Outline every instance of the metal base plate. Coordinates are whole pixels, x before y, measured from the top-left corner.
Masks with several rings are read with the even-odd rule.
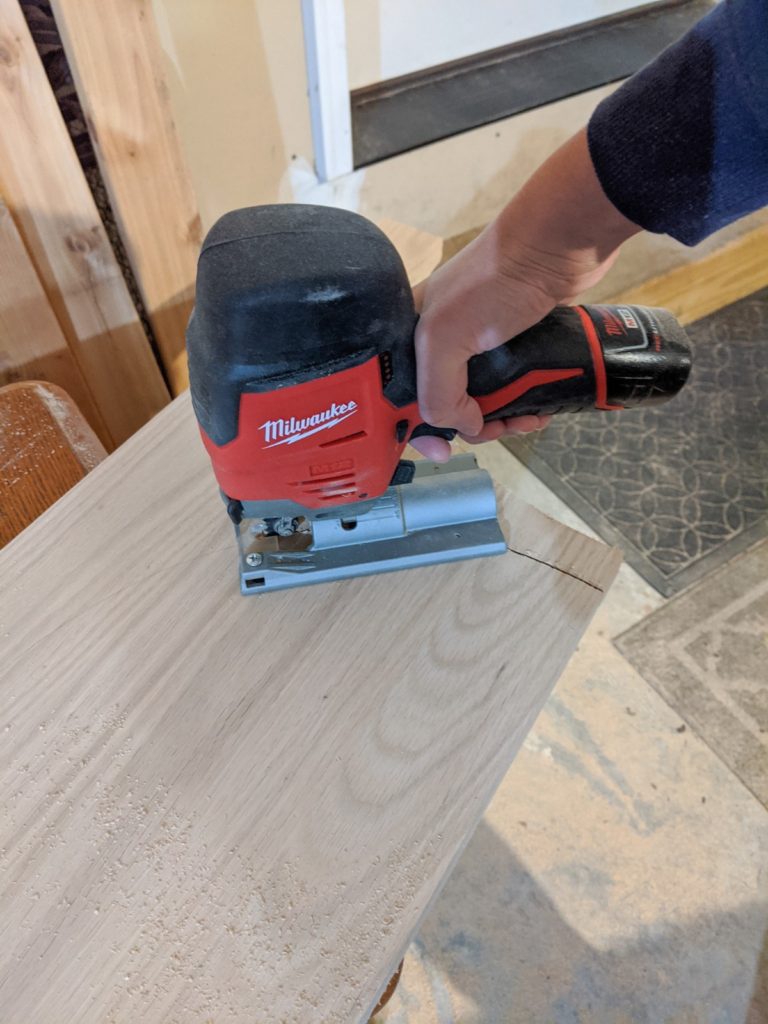
[[[380,498],[361,506],[341,506],[332,511],[301,510],[299,531],[288,537],[264,537],[260,530],[265,514],[274,515],[274,504],[266,509],[256,503],[244,503],[246,516],[236,530],[240,559],[240,581],[242,594],[251,594],[505,553],[507,545],[498,522],[495,493],[490,476],[478,468],[473,455],[461,455],[443,464],[419,461],[413,482],[390,488]]]

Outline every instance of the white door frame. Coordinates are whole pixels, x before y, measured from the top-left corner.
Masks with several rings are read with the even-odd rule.
[[[319,181],[327,181],[351,172],[353,168],[350,91],[349,86],[344,0],[302,0],[301,7],[308,85],[308,92],[316,171]]]

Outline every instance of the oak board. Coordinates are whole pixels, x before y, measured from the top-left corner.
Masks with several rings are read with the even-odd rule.
[[[348,1024],[365,1020],[461,851],[616,572],[619,554],[503,497],[509,551],[502,556],[245,598],[238,591],[234,540],[184,394],[0,552],[0,642],[2,653],[0,700],[0,1020],[29,1024],[201,1024],[205,1022]]]
[[[378,218],[375,222],[398,250],[412,286],[417,284],[430,275],[440,263],[443,255],[443,240],[438,236],[388,218]]]

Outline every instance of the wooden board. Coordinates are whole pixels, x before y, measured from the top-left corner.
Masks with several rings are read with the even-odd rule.
[[[163,56],[150,0],[53,0],[52,6],[91,132],[100,167],[174,393],[178,393],[188,384],[184,336],[193,298],[195,268],[201,240],[200,220],[173,119],[167,86],[162,76]]]
[[[443,253],[443,242],[440,237],[387,218],[376,219],[376,224],[388,237],[398,250],[405,266],[411,285],[415,285],[426,278],[440,264]]]
[[[617,569],[619,554],[505,498],[509,552],[503,556],[255,597],[239,596],[233,536],[184,395],[99,467],[0,553],[0,631],[4,668],[0,692],[0,1014],[3,1020],[60,1024],[351,1022],[364,1021],[476,824]]]
[[[106,456],[106,452],[72,400],[60,387],[43,381],[25,381],[0,388],[0,547],[7,543],[80,480]]]
[[[767,286],[768,282],[768,225],[753,230],[727,244],[699,260],[679,267],[658,277],[652,278],[612,299],[605,301],[657,306],[669,309],[685,324],[702,318]]]
[[[0,191],[12,213],[62,331],[114,443],[122,442],[168,401],[167,389],[133,306],[17,0],[0,0]]]
[[[21,380],[42,379],[60,385],[76,402],[80,409],[108,444],[110,437],[79,367],[74,359],[22,241],[6,206],[0,198],[0,386]]]

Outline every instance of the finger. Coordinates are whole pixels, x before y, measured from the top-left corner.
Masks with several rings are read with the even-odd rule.
[[[473,435],[460,434],[461,439],[470,444],[480,444],[496,440],[504,434],[504,425],[502,420],[496,420],[488,423],[484,425],[479,434]]]
[[[467,394],[467,361],[472,353],[449,343],[439,348],[431,344],[429,336],[417,326],[416,335],[416,348],[419,407],[424,420],[431,425],[449,427],[467,434],[477,434],[482,428],[482,415],[479,404]]]
[[[495,420],[485,424],[479,434],[471,436],[461,434],[462,439],[468,443],[475,444],[496,440],[505,435],[521,435],[545,429],[551,421],[551,416],[526,415],[526,416]]]
[[[509,418],[502,420],[505,434],[520,435],[538,431],[543,429],[548,425],[551,420],[551,416],[525,415],[524,416]]]
[[[451,457],[451,447],[449,442],[445,439],[433,436],[425,435],[412,440],[410,444],[426,458],[436,462],[445,462]]]

